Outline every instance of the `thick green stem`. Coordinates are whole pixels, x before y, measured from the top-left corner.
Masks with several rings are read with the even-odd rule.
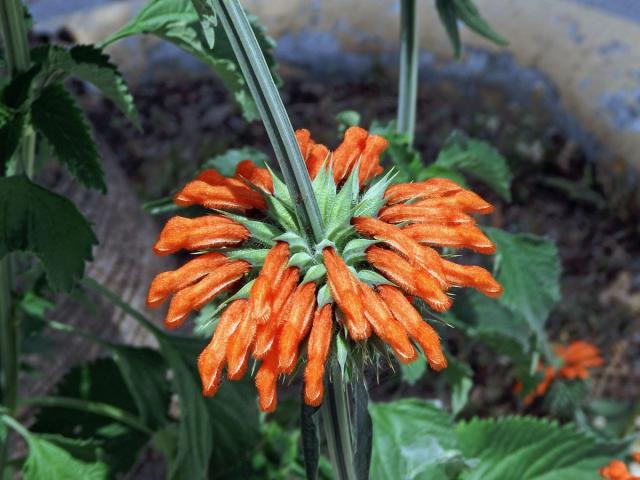
[[[397,130],[407,135],[412,143],[415,131],[418,75],[418,36],[416,6],[416,0],[401,0],[401,39],[400,60],[399,93],[397,117]]]
[[[2,371],[3,405],[12,413],[15,409],[17,398],[17,377],[18,371],[17,367],[16,336],[12,305],[12,277],[11,258],[7,254],[0,262],[0,359],[2,363]]]
[[[355,465],[355,459],[353,451],[349,400],[348,387],[344,381],[339,366],[334,362],[331,369],[331,378],[327,385],[327,389],[323,403],[320,409],[328,449],[336,480],[357,480]]]
[[[268,66],[252,28],[240,3],[236,0],[211,0],[232,47],[241,70],[258,109],[268,134],[284,179],[294,203],[298,219],[303,229],[309,232],[315,241],[319,242],[324,239],[324,228],[322,218],[313,191],[309,175],[298,145],[288,116]]]
[[[7,65],[10,73],[12,77],[28,69],[30,65],[30,59],[28,41],[25,20],[25,10],[19,0],[2,0],[0,3],[0,28]]]

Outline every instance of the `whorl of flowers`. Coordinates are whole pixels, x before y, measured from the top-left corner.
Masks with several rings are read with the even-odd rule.
[[[554,352],[562,364],[558,367],[550,366],[546,366],[541,363],[538,366],[538,371],[543,373],[543,378],[533,391],[526,396],[524,400],[525,405],[531,404],[535,398],[544,396],[553,382],[559,378],[570,380],[580,379],[585,381],[589,376],[589,369],[601,366],[604,362],[597,347],[586,341],[574,341],[567,345],[559,345],[554,348]],[[516,391],[522,391],[522,384],[516,385]]]
[[[629,471],[625,463],[620,460],[612,460],[609,464],[603,467],[599,471],[601,477],[607,480],[640,480],[640,477],[632,475]],[[640,456],[636,458],[634,453],[634,460],[640,460]]]
[[[322,403],[324,370],[334,335],[343,329],[353,345],[376,337],[387,345],[403,364],[417,360],[416,344],[420,346],[434,371],[447,366],[437,334],[413,305],[413,301],[422,301],[437,313],[449,309],[453,299],[447,294],[452,287],[471,287],[491,297],[498,297],[503,289],[485,268],[461,265],[442,257],[433,247],[464,248],[490,255],[496,247],[480,230],[470,215],[491,213],[493,207],[475,194],[448,179],[434,178],[422,182],[392,184],[392,171],[377,179],[384,172],[378,160],[388,141],[356,126],[346,130],[343,141],[333,152],[312,140],[307,129],[295,133],[311,179],[327,235],[320,243],[312,242],[298,224],[294,203],[284,183],[274,173],[247,160],[238,164],[234,177],[227,178],[212,170],[205,170],[173,197],[178,206],[200,205],[212,210],[212,214],[196,218],[175,217],[167,222],[153,249],[159,255],[167,255],[183,249],[197,254],[178,270],[159,274],[151,285],[147,301],[149,306],[158,306],[173,294],[164,324],[169,328],[179,327],[190,313],[217,299],[219,318],[213,337],[197,361],[205,395],[214,395],[219,387],[225,367],[228,379],[237,380],[245,374],[250,358],[260,362],[255,378],[261,410],[272,411],[276,408],[276,385],[280,375],[293,373],[304,356],[304,400],[313,407]]]

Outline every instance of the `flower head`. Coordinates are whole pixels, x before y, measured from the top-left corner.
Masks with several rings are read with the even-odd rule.
[[[561,345],[556,346],[554,350],[561,363],[560,367],[546,366],[541,363],[538,366],[538,371],[543,373],[543,378],[533,391],[527,395],[524,399],[525,404],[531,404],[535,398],[544,396],[553,382],[559,378],[570,380],[580,379],[585,381],[589,376],[589,369],[601,366],[604,362],[597,347],[585,341],[575,341],[565,346]],[[522,391],[522,384],[516,385],[516,391]]]
[[[251,358],[260,363],[254,375],[262,411],[273,411],[277,404],[276,386],[279,376],[294,373],[302,357],[304,364],[304,397],[307,404],[317,406],[323,401],[325,369],[334,336],[343,334],[350,346],[374,337],[388,346],[401,363],[416,361],[419,346],[433,370],[442,370],[447,364],[437,332],[425,321],[413,302],[422,302],[436,312],[446,311],[453,304],[449,293],[453,287],[471,287],[491,297],[498,297],[503,289],[487,270],[477,266],[461,265],[442,257],[436,247],[463,248],[488,255],[496,248],[476,225],[472,215],[492,212],[492,205],[448,179],[434,178],[421,182],[392,184],[392,171],[381,177],[380,155],[386,148],[387,140],[354,126],[346,130],[343,142],[332,152],[323,145],[315,143],[306,129],[295,133],[310,176],[326,232],[321,242],[312,241],[296,220],[294,203],[284,183],[272,172],[248,160],[238,163],[234,177],[227,178],[212,170],[205,170],[173,197],[177,205],[198,205],[213,210],[212,214],[194,218],[175,217],[167,222],[153,249],[159,256],[185,250],[195,253],[194,258],[175,271],[161,273],[153,280],[146,303],[156,308],[173,294],[165,322],[168,329],[180,326],[191,312],[213,301],[217,324],[211,340],[197,361],[205,395],[215,395],[225,371],[231,381],[244,376]]]
[[[625,463],[619,460],[612,460],[609,464],[601,468],[599,472],[602,477],[607,480],[640,480],[640,477],[635,476],[630,473]]]

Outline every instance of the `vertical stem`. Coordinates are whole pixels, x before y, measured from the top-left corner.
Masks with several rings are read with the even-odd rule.
[[[418,34],[416,8],[416,0],[401,0],[401,39],[400,60],[399,93],[397,117],[397,131],[407,135],[412,145],[415,129],[416,107],[417,99],[418,64]]]
[[[322,406],[320,407],[323,426],[332,465],[334,470],[334,474],[337,480],[357,480],[352,442],[351,423],[349,408],[349,397],[347,387],[339,367],[336,363],[332,362],[331,373],[331,381],[327,382],[327,391]]]
[[[12,258],[7,254],[0,262],[0,357],[2,372],[3,404],[10,413],[14,412],[17,405],[18,385],[18,332],[12,304],[12,289],[13,283]],[[10,74],[13,78],[30,67],[30,56],[25,18],[25,10],[20,0],[0,0],[0,35],[2,39],[5,55]],[[35,135],[33,131],[29,131],[23,138],[17,153],[16,166],[18,172],[25,172],[29,177],[33,175],[35,152]],[[0,446],[0,475],[4,476],[5,465],[8,452],[8,440]]]

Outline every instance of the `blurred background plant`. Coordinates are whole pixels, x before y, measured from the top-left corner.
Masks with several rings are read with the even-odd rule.
[[[108,187],[95,142],[96,133],[116,150],[146,203],[145,210],[161,219],[176,208],[170,201],[172,190],[202,168],[215,168],[226,174],[245,158],[272,163],[268,139],[254,121],[260,117],[228,37],[213,9],[217,1],[151,0],[132,21],[95,46],[76,45],[63,34],[56,40],[27,33],[34,25],[19,0],[6,0],[0,8],[3,76],[0,110],[0,256],[2,260],[0,296],[2,391],[2,466],[5,477],[21,470],[25,478],[269,478],[334,478],[324,445],[319,445],[317,468],[300,439],[317,433],[300,428],[299,381],[292,381],[276,414],[259,415],[251,386],[244,382],[225,385],[214,399],[203,399],[194,363],[211,330],[215,302],[201,310],[195,331],[170,336],[105,285],[82,275],[98,237],[72,201],[46,187],[51,180],[49,158],[54,158],[83,186],[103,191]],[[402,0],[399,87],[382,73],[361,84],[340,81],[326,85],[293,72],[285,87],[285,103],[293,124],[312,126],[322,142],[351,125],[362,125],[390,140],[385,161],[398,169],[401,182],[443,176],[486,193],[498,207],[484,230],[499,249],[491,267],[506,291],[497,303],[473,292],[458,293],[453,310],[439,316],[425,310],[425,318],[433,318],[448,350],[449,368],[438,375],[428,371],[424,361],[410,365],[382,364],[368,375],[372,428],[371,479],[422,478],[599,478],[598,469],[614,458],[625,458],[637,436],[638,401],[636,389],[614,397],[607,384],[632,345],[633,317],[618,306],[599,320],[604,308],[585,301],[580,295],[593,296],[593,272],[584,263],[612,270],[607,257],[579,257],[575,249],[590,250],[602,243],[621,249],[638,237],[625,231],[608,207],[589,166],[571,144],[544,130],[544,121],[532,116],[530,126],[514,132],[512,119],[523,114],[514,105],[495,113],[478,99],[480,114],[456,121],[470,106],[430,105],[438,113],[423,122],[424,89],[419,90],[416,1]],[[182,49],[207,66],[218,80],[200,79],[152,85],[134,98],[103,49],[140,33],[155,36]],[[589,370],[587,378],[556,377],[539,396],[532,396],[544,378],[543,366],[559,370],[564,363],[555,346],[582,339],[605,347],[611,338],[597,332],[607,329],[624,340],[602,354],[605,365]],[[43,374],[38,370],[52,358],[65,362],[64,339],[56,350],[47,340],[53,331],[100,346],[101,357],[72,366],[50,391],[31,394],[28,380]],[[437,0],[435,6],[457,57],[463,52],[459,29],[466,27],[499,44],[505,44],[470,0]],[[118,307],[145,331],[145,346],[120,343],[117,338],[96,336],[89,327],[99,297]],[[274,44],[256,18],[248,17],[276,84],[282,87],[273,52]],[[188,125],[197,148],[185,141],[184,125],[168,118],[171,109],[192,109],[201,106]],[[51,313],[62,298],[74,304],[84,323],[54,320]],[[202,120],[215,103],[227,102],[215,114],[221,130],[207,131]],[[570,169],[540,160],[565,154],[570,156]],[[94,102],[86,91],[88,82],[112,103]],[[575,238],[585,221],[599,223],[587,238]],[[619,277],[603,296],[625,289],[624,278]],[[97,132],[92,130],[74,95],[78,93]],[[552,222],[567,221],[567,230],[558,232]],[[532,135],[545,139],[544,145],[530,141]],[[556,242],[543,235],[552,228]],[[162,162],[149,157],[163,151]],[[177,140],[157,145],[169,135]],[[570,220],[562,215],[578,209]]]

